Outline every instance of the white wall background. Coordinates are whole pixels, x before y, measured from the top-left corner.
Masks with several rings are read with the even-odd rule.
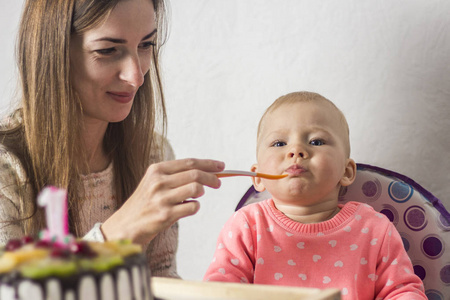
[[[163,66],[169,117],[169,137],[178,158],[193,157],[225,160],[228,169],[248,170],[255,161],[255,146],[256,126],[263,112],[277,97],[293,91],[306,90],[318,92],[336,103],[346,114],[351,130],[352,156],[358,162],[372,164],[402,173],[414,179],[442,200],[446,207],[450,209],[450,38],[450,2],[446,0],[338,0],[280,0],[171,0],[171,34],[164,51]],[[219,190],[207,189],[206,195],[200,199],[202,208],[197,215],[181,220],[178,260],[179,274],[186,279],[201,279],[214,252],[216,238],[223,224],[233,212],[237,203],[252,182],[247,178],[225,178]],[[0,112],[8,108],[15,84],[13,48],[22,1],[0,0],[0,38],[3,42],[0,51]]]

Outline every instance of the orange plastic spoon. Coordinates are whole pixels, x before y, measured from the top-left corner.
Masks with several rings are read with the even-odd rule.
[[[276,179],[280,179],[288,176],[288,174],[276,175],[267,174],[254,172],[244,171],[229,170],[225,170],[223,171],[215,174],[219,178],[225,177],[240,176],[259,177],[267,179],[271,179],[275,180]]]

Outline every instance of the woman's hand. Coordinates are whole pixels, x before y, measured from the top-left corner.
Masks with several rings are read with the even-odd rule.
[[[123,205],[120,209],[104,222],[101,228],[104,235],[107,240],[126,238],[144,245],[151,241],[157,234],[170,226],[181,218],[195,214],[200,206],[198,201],[187,199],[196,199],[204,194],[204,186],[219,188],[221,183],[214,173],[224,170],[224,163],[212,160],[194,159],[183,159],[181,160],[167,161],[151,165],[133,194]]]

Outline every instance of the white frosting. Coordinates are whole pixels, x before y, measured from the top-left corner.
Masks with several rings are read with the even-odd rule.
[[[55,279],[51,279],[47,282],[46,286],[47,290],[46,289],[47,298],[50,299],[58,299],[62,294],[62,288],[59,282]]]
[[[114,299],[115,290],[114,286],[114,282],[111,274],[106,274],[101,278],[100,283],[100,288],[101,300],[105,300]]]
[[[117,275],[117,287],[119,299],[124,300],[131,300],[132,290],[130,284],[130,279],[126,270],[120,269]]]
[[[78,290],[78,298],[80,299],[84,299],[88,300],[92,299],[96,299],[96,283],[94,277],[89,275],[90,276],[83,276],[81,279]],[[59,299],[54,299],[57,300]]]

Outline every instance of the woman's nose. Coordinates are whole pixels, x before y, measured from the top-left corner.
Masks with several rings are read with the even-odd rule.
[[[144,80],[144,72],[142,71],[141,64],[139,57],[139,56],[133,57],[135,56],[130,56],[124,61],[123,66],[120,73],[120,79],[125,81],[134,87],[138,88],[139,87],[143,84]]]

